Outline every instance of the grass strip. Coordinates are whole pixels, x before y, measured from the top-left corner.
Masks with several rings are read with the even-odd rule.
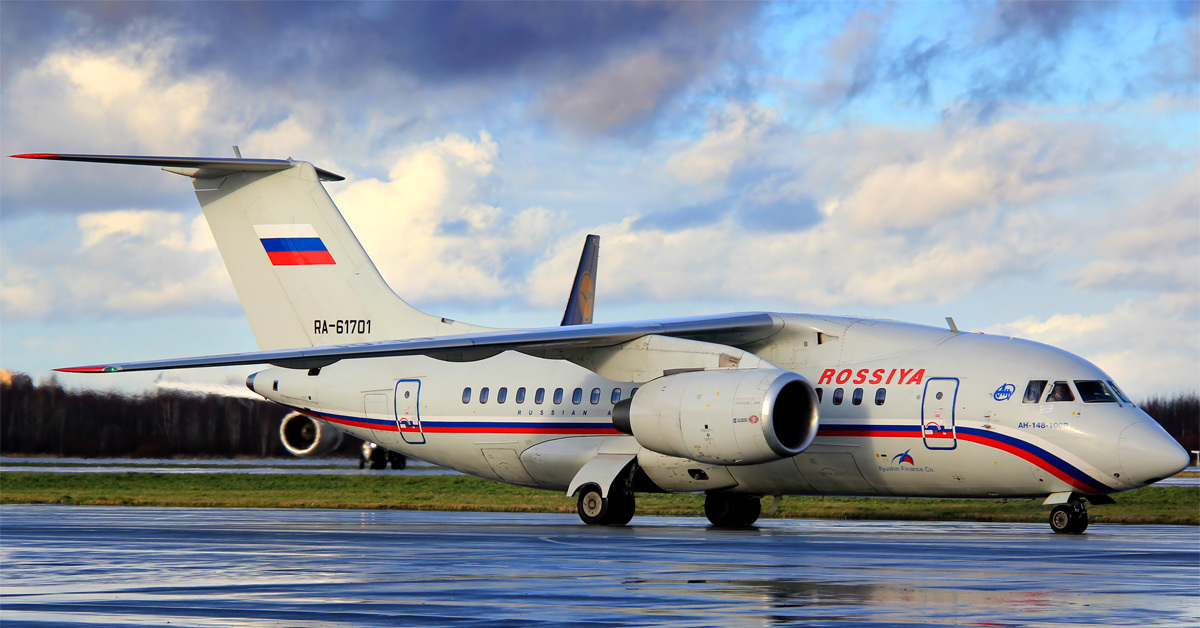
[[[575,513],[575,500],[559,492],[516,487],[467,476],[406,476],[401,474],[349,476],[205,474],[0,472],[0,504],[30,503],[190,507],[386,509],[456,511]],[[951,520],[1043,523],[1050,512],[1039,500],[997,500],[788,496],[772,512],[772,498],[763,499],[764,517],[881,520]],[[1117,504],[1089,507],[1094,523],[1200,525],[1200,487],[1148,487],[1116,495]],[[692,494],[638,494],[637,515],[703,516],[703,496]]]

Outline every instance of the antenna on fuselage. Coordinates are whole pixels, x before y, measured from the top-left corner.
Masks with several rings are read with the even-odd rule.
[[[239,147],[237,145],[233,145],[232,147],[234,154],[236,158],[241,159],[242,157]]]
[[[954,333],[960,333],[960,331],[956,324],[952,316],[946,316],[945,319],[950,329]]]

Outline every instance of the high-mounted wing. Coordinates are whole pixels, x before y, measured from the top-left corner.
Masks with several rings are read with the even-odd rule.
[[[353,344],[331,345],[197,357],[61,368],[56,371],[77,373],[99,373],[263,364],[294,368],[318,368],[341,360],[410,355],[424,355],[454,361],[467,361],[485,358],[507,350],[526,351],[611,346],[651,334],[730,345],[741,345],[771,336],[784,326],[782,321],[770,313],[744,313],[740,314],[621,323],[584,325],[489,332]]]

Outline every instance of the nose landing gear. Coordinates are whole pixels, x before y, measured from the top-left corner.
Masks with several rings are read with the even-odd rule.
[[[1082,500],[1072,499],[1069,503],[1056,506],[1051,512],[1049,519],[1050,526],[1055,533],[1066,534],[1081,534],[1088,528],[1089,518],[1086,506]]]

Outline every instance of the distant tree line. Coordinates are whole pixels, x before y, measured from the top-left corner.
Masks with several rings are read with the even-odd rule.
[[[278,437],[279,424],[288,411],[269,402],[173,391],[156,391],[133,395],[85,390],[65,390],[54,379],[35,385],[27,375],[14,374],[0,382],[0,452],[7,454],[33,454],[81,457],[163,457],[186,456],[228,457],[243,456],[266,457],[289,457]],[[1195,392],[1172,397],[1153,397],[1139,405],[1189,451],[1200,449],[1200,397]],[[354,456],[361,441],[347,437],[335,455]]]
[[[1157,421],[1182,445],[1190,452],[1200,449],[1200,396],[1196,392],[1172,397],[1159,396],[1145,400],[1138,406]]]
[[[38,384],[23,374],[13,374],[0,381],[0,453],[51,455],[71,457],[291,457],[279,441],[279,426],[287,410],[269,402],[175,391],[154,391],[135,395],[87,390],[65,390],[54,379]],[[345,438],[336,455],[354,455],[360,442],[357,438]]]

